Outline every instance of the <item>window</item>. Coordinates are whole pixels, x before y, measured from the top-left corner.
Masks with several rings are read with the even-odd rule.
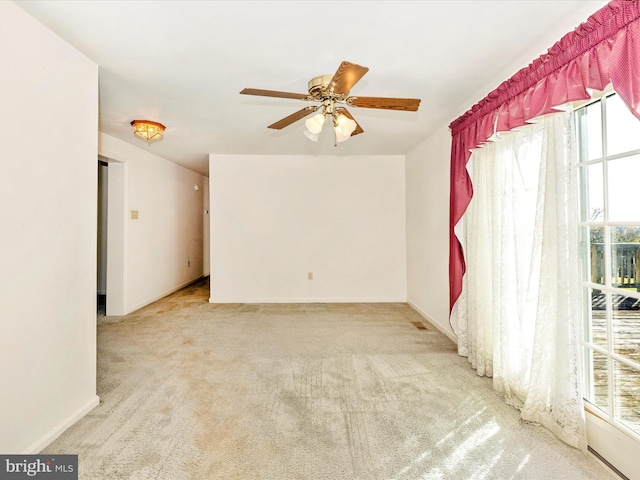
[[[580,216],[583,294],[585,308],[584,339],[585,396],[590,408],[600,417],[635,439],[640,441],[640,197],[638,186],[640,179],[640,122],[630,112],[622,100],[614,92],[576,111],[581,199]]]

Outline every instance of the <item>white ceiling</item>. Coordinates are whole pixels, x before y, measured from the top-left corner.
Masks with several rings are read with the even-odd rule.
[[[605,4],[605,0],[391,1],[77,1],[21,1],[17,4],[100,65],[100,130],[206,175],[209,153],[240,154],[405,154],[437,129],[450,122],[491,89],[546,50],[555,41]],[[266,126],[310,104],[304,101],[239,95],[244,87],[305,93],[309,78],[334,73],[342,60],[369,67],[369,71],[351,91],[351,95],[421,98],[422,102],[418,112],[349,108],[365,132],[334,148],[330,129],[325,129],[317,144],[303,136],[303,120],[277,131]],[[129,121],[142,118],[166,124],[165,140],[147,147],[133,136]],[[539,47],[541,37],[554,39]],[[514,65],[525,53],[531,56]],[[505,74],[496,84],[496,74]],[[531,53],[531,44],[539,46]]]

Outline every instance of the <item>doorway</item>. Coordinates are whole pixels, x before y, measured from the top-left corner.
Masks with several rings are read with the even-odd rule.
[[[608,93],[576,111],[581,197],[580,227],[582,256],[582,290],[584,310],[583,329],[584,363],[584,394],[586,401],[587,434],[590,448],[629,478],[640,478],[640,469],[634,455],[640,446],[640,356],[637,351],[640,340],[640,217],[634,192],[628,188],[629,180],[639,177],[638,158],[640,154],[640,124],[616,93]]]
[[[126,188],[127,180],[127,163],[98,155],[98,178],[97,261],[97,275],[98,315],[109,316],[121,316],[127,314],[126,303],[126,252],[127,226],[126,222],[127,202]]]
[[[108,205],[108,163],[98,159],[98,199],[97,203],[98,207],[97,212],[97,318],[99,319],[106,315],[107,275],[107,259]]]

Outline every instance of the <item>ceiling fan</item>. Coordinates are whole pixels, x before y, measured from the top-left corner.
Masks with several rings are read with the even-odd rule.
[[[295,99],[307,101],[320,102],[319,105],[308,106],[268,126],[273,129],[281,129],[319,110],[319,113],[305,121],[306,126],[305,135],[313,141],[317,141],[326,117],[330,117],[334,128],[336,144],[364,131],[349,112],[343,105],[355,107],[410,111],[417,111],[421,100],[419,99],[401,98],[349,96],[350,89],[368,72],[369,68],[343,61],[334,75],[324,75],[312,78],[308,83],[308,92],[304,94],[248,88],[242,89],[241,94]]]

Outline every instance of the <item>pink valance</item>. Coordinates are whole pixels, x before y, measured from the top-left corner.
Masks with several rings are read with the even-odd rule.
[[[452,136],[450,194],[450,253],[449,266],[450,288],[450,309],[454,305],[462,290],[462,280],[465,270],[464,254],[460,243],[455,235],[454,228],[463,215],[471,199],[473,192],[471,181],[466,168],[472,150],[485,143],[495,132],[506,131],[522,126],[535,117],[557,111],[553,108],[571,101],[590,99],[588,89],[603,90],[609,83],[640,120],[640,0],[613,0],[595,13],[577,28],[564,36],[544,54],[503,83],[450,125]]]

